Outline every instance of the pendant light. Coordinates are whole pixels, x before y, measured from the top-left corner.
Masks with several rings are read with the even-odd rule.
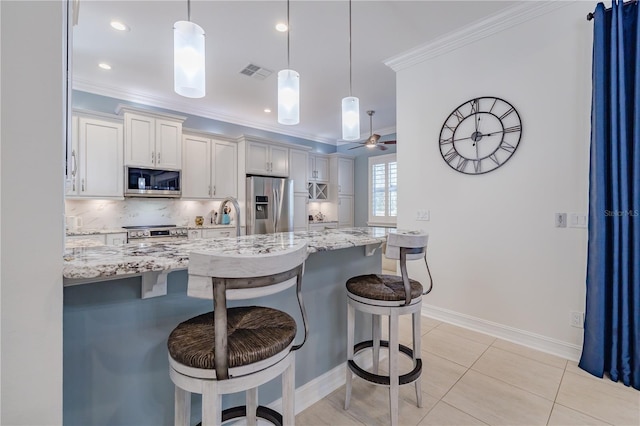
[[[192,98],[201,98],[205,96],[205,34],[202,28],[198,25],[190,21],[190,0],[187,0],[187,9],[188,21],[177,21],[174,25],[174,89],[176,93],[185,97]]]
[[[295,125],[299,123],[300,106],[299,99],[300,95],[299,91],[300,77],[298,73],[290,68],[290,33],[291,27],[289,23],[289,0],[287,0],[287,68],[278,72],[278,123],[288,125]]]
[[[360,136],[359,98],[352,96],[352,62],[351,33],[351,0],[349,0],[349,96],[342,99],[342,139],[348,141],[358,140]]]

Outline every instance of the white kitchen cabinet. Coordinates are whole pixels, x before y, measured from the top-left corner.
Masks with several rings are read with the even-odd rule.
[[[308,205],[309,201],[306,192],[304,193],[294,193],[293,210],[294,210],[293,221],[293,231],[306,231],[308,224]]]
[[[180,169],[182,165],[182,123],[185,117],[152,114],[129,108],[121,107],[117,110],[124,113],[124,127],[125,165],[140,167],[171,169]]]
[[[125,231],[124,233],[120,233],[106,234],[106,244],[109,245],[122,245],[127,243],[127,238],[128,240],[127,234]]]
[[[183,138],[182,153],[183,160],[182,175],[182,198],[203,199],[215,199],[229,197],[237,198],[238,191],[237,186],[237,143],[195,135],[184,134]]]
[[[338,195],[354,195],[354,160],[351,158],[345,158],[337,157],[337,185]]]
[[[249,141],[246,147],[246,174],[287,177],[289,176],[289,149],[278,145],[273,145],[259,142]]]
[[[319,155],[309,155],[308,166],[308,180],[316,182],[329,182],[330,173],[330,169],[329,158],[325,156]]]
[[[326,201],[328,198],[328,184],[324,183],[308,182],[308,198],[313,201]]]
[[[338,223],[336,222],[326,222],[322,223],[310,223],[309,226],[309,231],[320,231],[328,229],[334,229],[338,227]]]
[[[90,198],[123,198],[123,126],[121,122],[87,116],[73,116],[72,124],[71,181],[68,186],[67,197]]]
[[[294,193],[307,193],[308,153],[302,150],[290,149],[289,153],[290,157],[289,162],[290,166],[289,171],[289,178],[293,180]]]
[[[236,232],[235,228],[223,228],[219,229],[202,229],[202,238],[206,239],[217,238],[221,238],[234,237],[236,236]]]
[[[352,196],[339,196],[338,199],[337,211],[338,225],[340,227],[354,227],[354,204]]]
[[[198,229],[191,229],[189,230],[188,231],[188,239],[190,240],[194,239],[198,239],[202,238],[202,230]]]

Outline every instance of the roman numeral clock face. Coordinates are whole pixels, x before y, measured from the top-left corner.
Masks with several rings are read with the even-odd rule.
[[[446,120],[441,130],[439,145],[442,156],[446,163],[456,171],[466,174],[483,174],[496,169],[509,160],[516,150],[521,139],[522,127],[519,114],[511,104],[499,98],[491,97],[482,97],[470,100],[456,108]]]

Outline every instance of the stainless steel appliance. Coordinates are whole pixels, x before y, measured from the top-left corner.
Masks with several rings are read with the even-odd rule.
[[[175,225],[153,225],[149,226],[123,226],[127,231],[129,243],[167,242],[173,241],[177,241],[188,238],[188,229],[185,227],[178,227]]]
[[[289,179],[258,176],[248,176],[246,180],[247,207],[246,230],[246,234],[264,234],[268,233],[293,231],[293,181]]]
[[[151,197],[176,198],[181,196],[181,170],[152,169],[125,166],[125,190],[124,192],[126,197]]]

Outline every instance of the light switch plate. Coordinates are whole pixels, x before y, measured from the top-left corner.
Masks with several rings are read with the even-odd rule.
[[[567,226],[567,214],[565,213],[555,213],[555,227],[562,228],[566,228]]]

